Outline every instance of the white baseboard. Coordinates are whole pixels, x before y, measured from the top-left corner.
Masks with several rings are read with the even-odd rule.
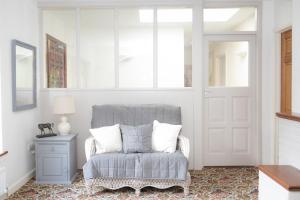
[[[193,169],[191,170],[202,170],[204,166],[202,165],[197,167],[196,167]]]
[[[35,174],[35,168],[33,169],[27,173],[17,181],[9,186],[8,187],[8,196],[14,193],[30,180]]]

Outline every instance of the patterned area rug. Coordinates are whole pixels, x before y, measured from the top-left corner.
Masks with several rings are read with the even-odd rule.
[[[114,191],[109,190],[105,190],[101,192],[98,192],[91,196],[86,195],[84,183],[82,175],[82,171],[80,171],[78,176],[72,185],[38,185],[34,183],[34,179],[31,180],[15,193],[8,198],[11,200],[19,199],[26,200],[53,200],[51,199],[60,200],[69,200],[73,199],[84,200],[82,199],[93,200],[105,199],[109,200],[118,199],[122,200],[129,199],[127,200],[140,199],[152,199],[150,200],[163,199],[175,200],[182,199],[200,199],[207,200],[205,199],[216,200],[222,199],[231,200],[235,200],[239,199],[243,200],[252,199],[258,199],[258,172],[257,168],[251,167],[240,167],[238,168],[205,168],[200,171],[191,171],[192,183],[190,187],[190,194],[188,197],[184,197],[182,188],[177,187],[173,187],[165,190],[161,190],[149,187],[142,189],[140,197],[136,197],[133,189],[129,188],[125,188]]]

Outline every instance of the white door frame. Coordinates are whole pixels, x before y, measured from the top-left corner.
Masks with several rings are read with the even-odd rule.
[[[249,84],[248,87],[250,91],[252,100],[251,103],[252,110],[251,123],[253,133],[253,137],[251,141],[252,146],[251,153],[253,157],[253,166],[259,163],[260,141],[258,136],[259,132],[258,124],[256,119],[258,116],[258,102],[257,97],[259,96],[257,89],[259,84],[258,69],[257,54],[258,48],[256,34],[247,33],[235,34],[237,33],[231,34],[220,34],[208,34],[204,35],[203,49],[204,55],[203,59],[204,63],[203,84],[204,87],[203,92],[203,102],[202,104],[204,113],[205,111],[205,94],[208,87],[208,58],[209,60],[208,43],[210,41],[225,41],[223,42],[230,41],[249,41],[249,76],[248,80]],[[203,130],[203,165],[206,166],[205,159],[205,152],[206,154],[205,144],[206,130],[205,117],[203,117],[203,125],[204,123]]]

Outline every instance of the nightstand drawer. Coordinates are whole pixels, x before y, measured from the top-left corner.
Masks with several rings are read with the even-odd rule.
[[[56,153],[66,153],[68,152],[68,148],[66,143],[50,143],[52,144],[44,143],[39,143],[37,147],[38,151],[36,151],[42,154],[53,153],[51,154]]]

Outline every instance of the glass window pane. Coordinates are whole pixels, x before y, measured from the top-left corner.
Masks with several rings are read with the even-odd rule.
[[[157,13],[158,33],[158,87],[192,87],[192,9],[158,9]]]
[[[257,29],[257,9],[253,7],[243,7],[241,8],[210,8],[204,9],[204,31],[207,32],[216,32],[237,31],[256,31]]]
[[[123,9],[119,11],[119,86],[123,88],[125,87],[129,88],[134,87],[153,87],[153,19],[153,10],[149,9],[146,13],[142,13],[142,11],[138,9]],[[141,15],[145,14],[146,16]]]
[[[249,44],[247,41],[227,42],[214,42],[209,42],[209,86],[214,87],[214,86],[233,87],[244,87],[248,86],[249,58]]]
[[[80,14],[80,72],[81,84],[80,82],[82,88],[113,88],[115,84],[114,51],[114,11],[111,9],[81,9]]]
[[[49,49],[47,49],[47,35],[51,36],[53,47],[58,47],[52,49],[53,59],[55,60],[50,61],[53,63],[52,68],[48,71],[51,71],[51,80],[47,80],[51,82],[52,87],[66,87],[60,80],[66,78],[66,84],[68,88],[76,87],[76,23],[76,10],[44,10],[43,13],[43,36],[45,57],[44,58],[45,71],[47,71],[47,56]],[[59,50],[60,46],[61,47],[66,52],[64,56]],[[56,56],[56,53],[60,55]],[[55,65],[56,62],[59,65]],[[63,61],[66,60],[66,62]]]

